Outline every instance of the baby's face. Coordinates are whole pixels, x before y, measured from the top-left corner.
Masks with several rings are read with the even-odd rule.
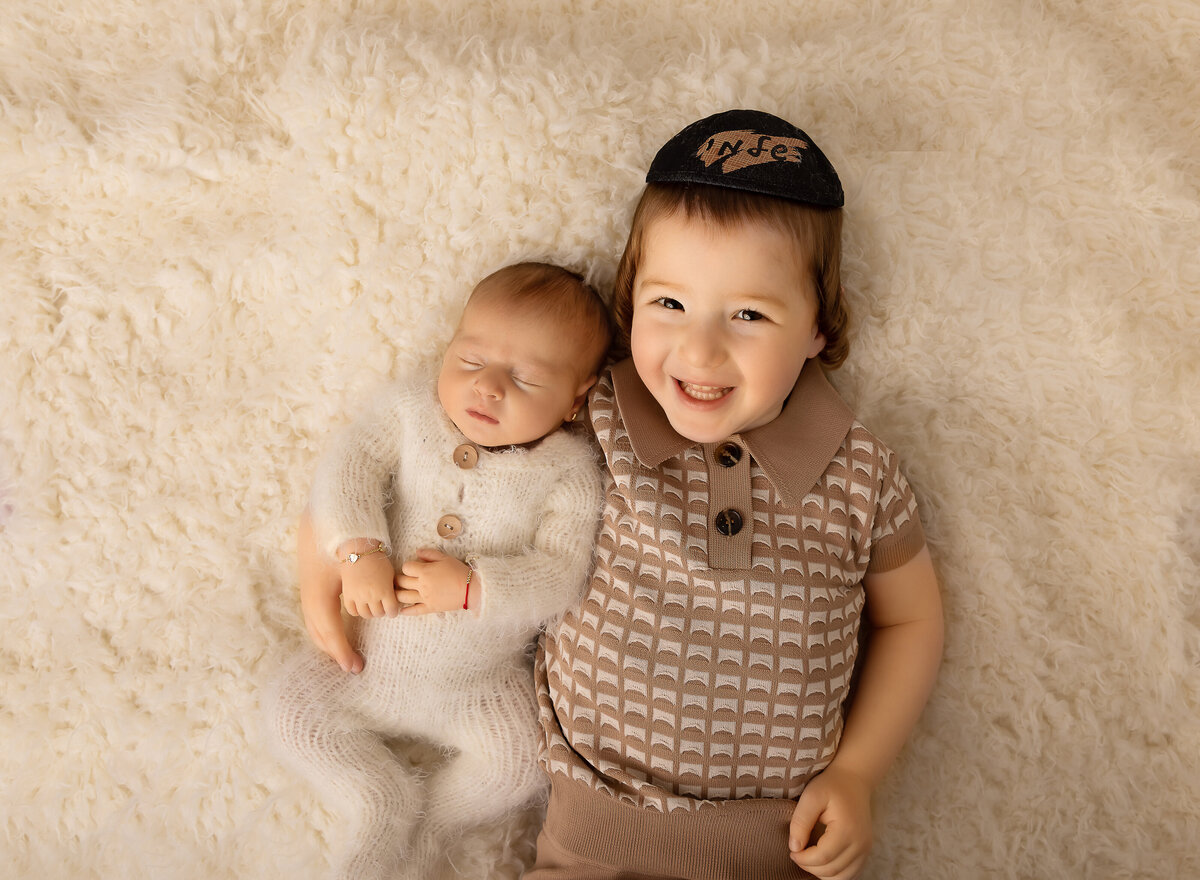
[[[565,332],[558,322],[514,311],[502,296],[469,303],[446,353],[438,380],[438,400],[453,423],[471,441],[482,446],[502,446],[532,442],[560,427],[579,408],[595,376],[581,376],[580,349],[575,334]]]

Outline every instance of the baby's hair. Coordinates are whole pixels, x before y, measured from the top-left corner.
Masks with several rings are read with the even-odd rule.
[[[548,319],[560,326],[569,334],[578,335],[580,342],[581,363],[585,369],[584,377],[597,374],[605,362],[612,341],[613,329],[608,309],[597,293],[579,274],[555,265],[537,262],[523,262],[504,267],[488,275],[477,284],[468,302],[477,298],[502,300],[518,308]]]
[[[847,331],[848,319],[840,279],[842,208],[819,208],[780,198],[709,185],[688,183],[652,183],[647,185],[636,208],[629,237],[617,270],[613,302],[613,312],[624,342],[628,342],[633,310],[633,285],[644,248],[646,229],[656,220],[682,212],[686,218],[699,218],[721,229],[748,222],[766,223],[795,241],[802,266],[810,273],[818,304],[818,329],[827,342],[819,357],[830,369],[839,366],[847,357],[849,346]]]

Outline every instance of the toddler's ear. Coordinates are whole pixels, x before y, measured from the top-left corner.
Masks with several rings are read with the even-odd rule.
[[[824,349],[826,345],[826,340],[825,336],[814,328],[814,336],[806,352],[806,358],[810,359],[819,355]]]

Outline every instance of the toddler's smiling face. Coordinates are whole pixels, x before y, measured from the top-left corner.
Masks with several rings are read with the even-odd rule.
[[[817,326],[817,299],[808,276],[802,271],[794,243],[780,231],[764,223],[750,222],[724,227],[676,213],[657,219],[646,229],[644,250],[633,286],[633,313],[630,330],[632,355],[638,373],[678,433],[695,442],[714,442],[768,423],[778,416],[806,360],[820,353],[826,341]]]

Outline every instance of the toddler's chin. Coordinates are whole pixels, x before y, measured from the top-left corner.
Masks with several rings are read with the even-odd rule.
[[[668,420],[676,432],[686,439],[693,443],[703,444],[720,442],[728,438],[732,432],[727,432],[720,426],[714,426],[698,425],[693,421],[680,418],[674,418],[668,415]]]

